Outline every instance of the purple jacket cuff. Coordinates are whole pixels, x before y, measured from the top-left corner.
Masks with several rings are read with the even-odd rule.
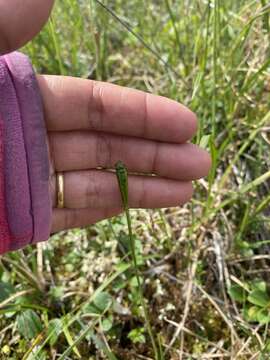
[[[50,235],[52,208],[49,187],[49,163],[48,148],[42,102],[38,85],[31,64],[26,56],[17,52],[0,57],[0,114],[3,120],[4,168],[4,188],[7,217],[11,238],[8,250],[15,250],[29,244],[48,239]]]

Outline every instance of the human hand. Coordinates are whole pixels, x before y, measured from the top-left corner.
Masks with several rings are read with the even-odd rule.
[[[115,174],[104,170],[113,168],[116,161],[123,160],[130,172],[137,173],[129,176],[129,207],[152,208],[178,206],[189,200],[192,194],[192,181],[206,175],[209,170],[211,161],[207,152],[194,145],[186,142],[196,133],[197,121],[195,115],[186,108],[173,100],[110,84],[77,78],[56,76],[37,76],[43,100],[49,147],[51,168],[51,194],[54,208],[51,233],[65,229],[87,225],[117,214],[121,212],[121,199]],[[53,3],[53,0],[12,0],[8,2],[0,0],[0,54],[14,50],[32,38],[40,29],[48,17]],[[65,190],[65,209],[56,209],[56,172],[64,172]],[[148,174],[158,175],[153,177]]]

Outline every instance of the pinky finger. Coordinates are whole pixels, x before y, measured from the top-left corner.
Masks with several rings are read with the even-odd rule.
[[[95,223],[104,219],[108,219],[121,213],[123,211],[120,209],[114,209],[110,208],[106,209],[96,209],[98,210],[86,208],[82,209],[59,209],[55,208],[53,211],[53,218],[51,232],[52,234],[60,231],[80,227],[84,227]]]

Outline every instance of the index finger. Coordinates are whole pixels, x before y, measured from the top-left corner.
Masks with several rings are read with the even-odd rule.
[[[43,98],[47,127],[49,131],[94,130],[130,136],[146,138],[161,141],[180,143],[184,142],[190,139],[196,131],[197,125],[196,115],[187,108],[175,101],[161,96],[157,96],[140,91],[107,83],[69,77],[51,76],[39,76],[38,79]]]

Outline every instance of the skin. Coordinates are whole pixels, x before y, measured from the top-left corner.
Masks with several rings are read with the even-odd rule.
[[[53,217],[51,228],[52,233],[65,229],[84,226],[118,214],[122,211],[121,199],[116,176],[110,172],[103,170],[113,168],[117,160],[122,160],[132,174],[129,178],[129,207],[152,208],[178,206],[190,200],[193,191],[191,182],[207,175],[211,165],[209,153],[188,142],[197,130],[197,119],[194,113],[182,105],[172,100],[140,91],[111,84],[69,77],[38,75],[38,81],[43,99],[51,165],[51,195],[53,203]],[[0,55],[15,50],[29,41],[39,32],[46,22],[52,9],[53,0],[0,0]],[[56,172],[64,171],[65,195],[65,209],[56,209]],[[148,174],[158,175],[153,177]]]

